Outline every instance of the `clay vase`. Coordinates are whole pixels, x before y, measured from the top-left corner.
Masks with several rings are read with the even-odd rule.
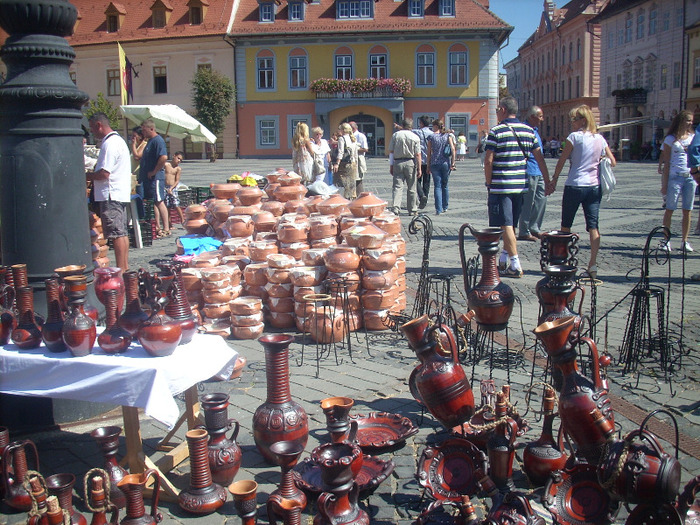
[[[243,452],[236,442],[240,426],[236,420],[228,418],[229,395],[224,393],[213,393],[202,396],[201,401],[203,409],[206,429],[209,434],[208,453],[208,459],[213,481],[223,486],[228,486],[232,482],[240,467]],[[233,428],[230,438],[225,434]]]
[[[45,280],[47,307],[47,318],[42,328],[42,339],[49,351],[59,353],[68,350],[62,338],[62,333],[64,321],[64,317],[60,299],[60,284],[58,278],[52,277]]]
[[[86,502],[93,511],[93,516],[90,525],[117,525],[119,508],[110,499],[108,505],[108,499],[105,492],[105,480],[108,474],[100,469],[93,469],[92,473],[88,476],[84,487],[85,493],[84,497]],[[111,519],[107,521],[107,513],[110,508],[112,512]],[[122,492],[121,496],[125,503],[125,498]],[[114,489],[119,491],[115,484]]]
[[[26,450],[30,450],[33,454],[34,463],[37,471],[39,471],[39,462],[38,453],[35,444],[29,440],[11,442],[4,448],[2,459],[2,481],[4,488],[4,500],[6,504],[15,509],[26,512],[31,509],[32,501],[29,493],[24,486],[24,482],[28,469]]]
[[[304,448],[308,439],[308,417],[302,406],[292,400],[290,392],[289,377],[289,361],[288,350],[289,344],[295,339],[290,334],[264,334],[257,340],[264,346],[266,367],[267,389],[267,397],[266,402],[259,406],[254,413],[253,424],[254,440],[259,451],[269,463],[274,464],[275,460],[274,456],[269,449],[270,445],[279,441],[288,441],[298,443]]]
[[[516,422],[507,415],[507,407],[505,394],[498,392],[495,413],[497,423],[496,427],[487,441],[487,450],[489,462],[489,475],[501,493],[507,493],[515,489],[512,477],[515,454],[515,441],[517,436],[518,426]]]
[[[321,400],[320,405],[326,417],[326,427],[330,434],[333,443],[341,443],[349,438],[350,428],[349,414],[351,409],[354,404],[354,400],[348,397],[332,397]]]
[[[126,308],[119,318],[119,325],[132,335],[132,337],[135,337],[139,328],[144,321],[148,319],[149,315],[142,309],[141,302],[139,298],[139,276],[137,271],[126,271],[123,276],[125,285],[125,292]]]
[[[34,311],[33,292],[31,287],[27,286],[15,287],[17,295],[17,303],[19,312],[19,316],[16,327],[12,330],[11,339],[13,343],[23,350],[38,348],[42,342],[41,333],[41,329],[36,321]]]
[[[62,337],[64,342],[74,357],[82,357],[91,353],[93,347],[97,336],[96,331],[95,321],[86,314],[84,307],[87,295],[87,281],[84,275],[78,276],[69,276],[65,278],[65,291],[68,301],[70,312],[65,321],[63,327]]]
[[[415,384],[423,403],[430,412],[441,424],[450,429],[467,421],[474,413],[474,399],[470,384],[460,363],[456,350],[450,358],[440,354],[437,349],[440,339],[432,336],[442,325],[436,324],[426,330],[421,345],[414,349],[421,363],[416,376]],[[449,330],[448,326],[442,326],[442,330]]]
[[[241,519],[242,525],[256,525],[257,521],[257,490],[258,484],[252,480],[240,480],[233,483],[229,486],[229,491],[233,495],[234,505],[238,515]]]
[[[9,285],[0,285],[0,347],[8,344],[11,338],[12,331],[17,327],[17,317],[12,308],[15,301],[15,288]]]
[[[580,315],[585,290],[575,282],[577,267],[566,265],[549,265],[544,268],[546,276],[536,284],[536,292],[540,305],[540,311],[539,324],[559,318]],[[578,289],[581,293],[581,298],[579,303],[578,314],[571,311]]]
[[[198,324],[186,295],[186,291],[181,273],[186,264],[185,262],[165,260],[155,264],[166,274],[174,276],[173,282],[170,295],[171,299],[165,306],[165,313],[173,319],[180,326],[182,333],[180,344],[186,344],[190,342],[197,330]]]
[[[321,486],[324,492],[319,496],[317,503],[318,512],[313,521],[314,525],[369,525],[370,521],[368,515],[358,505],[359,488],[354,479],[361,468],[363,456],[361,449],[357,446],[347,442],[339,444],[324,444],[313,450],[311,459],[321,467]]]
[[[540,264],[543,271],[547,266],[554,265],[564,265],[577,266],[578,262],[576,257],[579,250],[578,246],[579,236],[574,233],[557,230],[542,233],[541,237],[540,254]]]
[[[95,268],[94,273],[95,278],[94,283],[94,287],[97,298],[102,304],[106,306],[106,300],[104,296],[104,292],[109,289],[113,289],[117,291],[117,313],[121,314],[124,304],[125,290],[125,286],[122,274],[122,269],[117,267],[106,267],[104,268]]]
[[[119,439],[122,429],[117,426],[98,427],[90,433],[95,440],[104,457],[103,469],[107,473],[110,483],[109,500],[119,508],[123,508],[126,504],[126,497],[122,491],[118,488],[118,484],[128,473],[125,469],[121,467],[117,461],[116,457],[119,445]]]
[[[182,337],[181,326],[165,313],[164,305],[170,300],[170,292],[175,276],[145,276],[149,273],[143,271],[149,290],[149,300],[153,314],[147,320],[142,323],[138,330],[137,335],[139,342],[149,354],[155,357],[159,357],[171,355],[179,344]]]
[[[46,483],[49,494],[57,497],[61,508],[68,512],[70,516],[71,525],[87,525],[87,520],[82,514],[75,511],[73,505],[73,496],[72,491],[76,480],[75,475],[68,473],[61,473],[52,475],[46,478]]]
[[[277,464],[281,467],[282,473],[281,481],[277,489],[270,494],[267,504],[267,512],[270,525],[276,525],[279,517],[285,525],[301,524],[301,513],[306,506],[307,500],[305,495],[295,484],[292,471],[304,449],[300,443],[281,441],[271,445],[270,450]]]
[[[132,335],[118,324],[118,308],[117,304],[118,298],[118,291],[115,289],[107,289],[103,291],[103,299],[105,303],[106,311],[106,329],[100,333],[97,339],[98,344],[102,350],[109,354],[123,353],[128,349],[133,339]]]
[[[157,471],[153,469],[149,469],[140,474],[127,474],[118,484],[118,488],[126,495],[126,515],[120,522],[121,525],[154,525],[160,522],[163,518],[162,514],[158,512],[158,506],[160,487],[160,478]],[[153,494],[151,504],[151,511],[150,515],[145,513],[143,494],[146,484],[151,476],[154,478]]]
[[[60,293],[62,309],[66,315],[69,313],[69,309],[66,296],[65,295],[65,278],[72,275],[83,275],[87,266],[84,265],[69,265],[53,269],[56,277],[58,276],[60,283]]]
[[[480,280],[467,294],[468,308],[475,311],[475,319],[480,328],[486,331],[500,331],[506,328],[513,309],[514,297],[512,290],[507,284],[501,282],[498,270],[498,261],[499,241],[502,236],[501,228],[488,228],[477,230],[466,222],[459,230],[459,244],[461,248],[464,243],[464,232],[466,228],[477,238],[478,250],[482,258],[482,272]],[[464,250],[460,250],[463,268],[465,267]]]
[[[572,334],[576,317],[567,317],[540,324],[534,331],[535,335],[543,344],[545,351],[551,358],[553,364],[562,374],[562,385],[559,401],[559,413],[563,428],[577,447],[577,454],[582,455],[592,465],[597,465],[607,442],[614,432],[614,417],[609,398],[600,376],[598,351],[594,342],[588,338]],[[587,345],[592,356],[593,381],[579,373],[576,361],[577,356],[573,344],[579,341]]]
[[[190,485],[188,489],[181,491],[178,497],[178,504],[184,510],[191,513],[203,515],[212,513],[222,506],[226,501],[228,492],[220,485],[213,482],[209,465],[207,442],[209,438],[208,432],[200,428],[188,431],[186,435],[190,460]]]
[[[523,452],[523,469],[531,483],[536,486],[543,486],[554,471],[563,469],[568,457],[564,451],[562,442],[557,443],[553,438],[552,425],[555,416],[554,411],[555,397],[554,390],[548,385],[545,389],[543,407],[544,415],[542,432],[539,438],[535,441],[528,443]],[[561,432],[559,437],[564,438]]]

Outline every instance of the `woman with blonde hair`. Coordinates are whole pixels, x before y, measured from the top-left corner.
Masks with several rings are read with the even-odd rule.
[[[339,127],[340,135],[338,138],[337,157],[333,165],[334,176],[333,181],[335,185],[343,188],[343,196],[347,199],[352,200],[356,198],[356,180],[358,176],[358,146],[356,137],[353,134],[352,128],[349,123],[342,123]]]
[[[292,141],[293,150],[293,154],[292,158],[294,171],[301,176],[303,185],[312,182],[312,177],[314,154],[312,143],[310,138],[308,125],[304,122],[298,122],[296,128]]]
[[[562,214],[561,231],[570,232],[579,205],[583,207],[587,230],[589,234],[591,250],[587,272],[591,278],[597,278],[597,255],[600,245],[600,236],[598,223],[600,204],[602,195],[598,171],[598,164],[603,156],[607,157],[614,168],[616,162],[604,137],[598,133],[593,115],[588,105],[581,105],[568,112],[573,132],[567,137],[562,154],[557,164],[547,194],[551,194],[555,189],[558,178],[562,171],[567,160],[571,160],[562,200]]]
[[[683,252],[692,252],[693,249],[687,239],[690,231],[691,213],[697,184],[691,174],[688,164],[688,149],[694,137],[693,124],[693,114],[686,110],[682,110],[673,119],[667,135],[664,140],[661,156],[663,167],[661,193],[666,195],[665,211],[662,224],[670,230],[673,212],[677,209],[679,198],[682,204],[681,247]],[[671,251],[670,240],[661,241],[659,248],[667,253]]]
[[[324,182],[330,160],[330,155],[331,149],[327,140],[322,137],[324,133],[322,127],[315,127],[311,129],[312,137],[312,147],[314,151],[314,177],[316,182]]]

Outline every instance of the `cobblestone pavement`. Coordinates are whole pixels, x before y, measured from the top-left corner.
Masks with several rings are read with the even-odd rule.
[[[587,285],[582,311],[594,320],[597,346],[614,357],[608,373],[618,429],[623,436],[638,426],[646,413],[661,407],[675,415],[681,434],[682,484],[700,472],[700,411],[698,351],[700,340],[700,282],[689,280],[692,274],[700,273],[700,254],[691,252],[686,260],[675,250],[668,259],[654,252],[650,262],[650,283],[666,290],[663,318],[667,321],[671,372],[661,371],[655,354],[634,373],[624,374],[617,361],[632,309],[631,292],[639,280],[646,234],[661,224],[659,181],[655,164],[625,163],[615,169],[619,184],[610,201],[603,203],[600,220],[602,241],[597,273],[602,282],[592,291]],[[325,419],[318,402],[328,396],[349,396],[355,400],[354,415],[380,411],[403,414],[420,424],[420,431],[401,448],[380,455],[395,462],[394,472],[362,505],[376,524],[410,524],[427,502],[421,500],[421,488],[415,478],[416,464],[424,447],[448,436],[429,414],[425,415],[410,393],[407,380],[417,358],[400,335],[391,331],[359,335],[352,343],[353,361],[344,348],[340,352],[341,365],[331,357],[321,361],[319,378],[315,377],[315,359],[308,359],[315,349],[306,347],[305,364],[297,365],[302,346],[297,342],[291,346],[291,394],[308,412],[311,432],[304,456],[326,438]],[[498,386],[510,382],[514,401],[521,413],[526,413],[525,389],[545,376],[539,362],[534,368],[531,361],[538,307],[534,284],[543,277],[539,269],[539,243],[518,242],[525,274],[522,279],[507,279],[518,299],[508,330],[512,355],[512,367],[490,366],[488,360],[464,363],[476,392],[481,379],[492,377]],[[479,227],[486,226],[486,193],[477,159],[462,161],[451,175],[449,212],[438,217],[427,207],[426,211],[434,227],[429,252],[431,274],[446,275],[451,284],[451,300],[457,312],[467,311],[458,246],[458,230],[465,221]],[[200,385],[201,393],[223,391],[231,394],[230,416],[242,423],[238,441],[243,449],[243,462],[236,479],[255,479],[258,483],[259,521],[266,522],[265,502],[280,480],[279,468],[265,464],[255,448],[251,429],[253,412],[266,398],[265,364],[262,348],[256,341],[230,341],[249,361],[241,377],[225,383],[207,382]],[[103,424],[122,424],[117,408],[94,421],[63,425],[59,431],[39,432],[26,436],[38,442],[42,463],[42,473],[73,472],[79,475],[102,462],[88,431]],[[231,174],[247,170],[263,174],[290,163],[277,160],[221,160],[214,163],[191,161],[183,162],[183,182],[196,187],[224,181]],[[402,220],[408,247],[407,274],[409,293],[417,290],[424,245],[423,233],[412,235],[406,230],[410,219],[403,210]],[[532,427],[519,441],[513,477],[517,488],[538,498],[542,490],[531,486],[521,470],[523,446],[538,436],[542,425],[533,408],[525,415]],[[386,199],[390,196],[391,182],[386,159],[369,159],[365,188]],[[132,267],[153,267],[154,262],[175,252],[172,236],[144,249],[131,251]],[[145,416],[141,422],[146,451],[157,458],[156,443],[168,429]],[[196,519],[202,524],[239,523],[230,500],[217,513]],[[547,230],[559,226],[561,189],[550,198],[544,224]],[[586,268],[589,246],[581,211],[572,229],[581,233],[579,266]],[[190,522],[194,519],[171,503],[162,503],[166,523]],[[662,447],[673,454],[673,433],[667,417],[652,428],[665,439]],[[185,462],[167,475],[176,486],[183,488],[188,484],[189,463]],[[0,524],[25,522],[26,516],[1,507]],[[477,255],[476,244],[469,234],[464,246],[467,258]],[[301,521],[310,524],[316,508],[310,502]],[[655,336],[658,317],[654,304],[649,316]],[[475,498],[481,516],[490,502]],[[615,522],[624,523],[627,512],[623,507]],[[700,251],[700,238],[691,235],[690,241]],[[77,508],[86,511],[81,498],[76,498]]]

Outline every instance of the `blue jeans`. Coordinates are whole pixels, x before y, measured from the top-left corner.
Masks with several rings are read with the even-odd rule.
[[[434,190],[435,208],[437,213],[441,213],[447,210],[449,202],[448,186],[450,170],[450,165],[446,162],[439,164],[432,164],[430,168],[434,184]]]

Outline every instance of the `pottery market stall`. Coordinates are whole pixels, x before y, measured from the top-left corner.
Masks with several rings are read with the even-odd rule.
[[[186,420],[189,430],[198,425],[199,407],[196,384],[212,377],[227,379],[233,370],[238,353],[227,345],[221,337],[197,334],[190,343],[177,347],[172,355],[156,358],[149,356],[141,345],[134,342],[128,353],[123,355],[106,355],[97,345],[91,354],[77,358],[67,353],[57,354],[49,352],[43,344],[37,349],[20,351],[16,345],[10,344],[0,347],[0,392],[28,396],[61,398],[121,405],[122,409],[127,452],[124,460],[132,473],[139,473],[151,467],[166,473],[189,456],[184,442],[173,448],[155,464],[144,454],[140,431],[138,409],[143,408],[146,414],[173,429],[160,444],[164,444]],[[164,497],[177,497],[178,490],[161,475]],[[185,391],[186,412],[181,417],[174,396]]]

